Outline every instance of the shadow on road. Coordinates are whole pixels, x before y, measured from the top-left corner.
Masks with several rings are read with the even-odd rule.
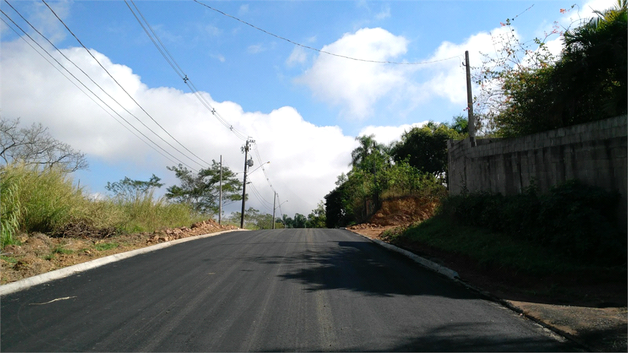
[[[256,257],[249,260],[264,264],[283,264],[287,270],[279,276],[286,280],[297,281],[305,285],[307,291],[311,291],[343,289],[378,296],[389,296],[400,295],[413,296],[418,295],[441,296],[458,299],[478,298],[475,294],[441,276],[423,268],[414,262],[400,255],[388,251],[368,242],[333,241],[302,252],[297,252],[287,256],[272,256]]]

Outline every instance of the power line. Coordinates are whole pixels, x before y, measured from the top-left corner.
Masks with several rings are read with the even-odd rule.
[[[461,56],[457,56],[431,61],[409,62],[383,61],[357,58],[330,52],[302,44],[265,30],[250,23],[212,7],[197,0],[193,1],[209,9],[240,22],[266,34],[300,47],[321,53],[345,59],[363,62],[381,64],[406,65],[424,65],[436,63],[459,58]]]
[[[186,164],[164,149],[152,140],[117,112],[109,105],[105,102],[79,79],[73,74],[51,54],[44,48],[16,23],[10,16],[0,9],[0,12],[6,17],[30,39],[34,43],[47,54],[62,68],[103,104],[134,129],[157,147],[176,160],[180,163]],[[27,20],[23,17],[19,11],[12,6],[9,2],[5,0],[8,5],[42,37],[52,44],[52,43]],[[58,52],[86,75],[91,81],[91,78],[72,61],[55,46],[53,46]],[[172,162],[176,163],[171,159],[162,154],[161,152],[157,151]],[[101,90],[103,89],[92,80]],[[54,65],[52,66],[59,70]],[[116,118],[116,121],[120,122]],[[53,64],[48,61],[51,65]],[[41,55],[43,54],[37,52]],[[142,141],[146,143],[143,139]],[[150,147],[155,148],[149,145]],[[111,98],[115,101],[111,96]]]
[[[203,163],[199,163],[182,152],[160,136],[138,119],[136,119],[168,145],[182,155],[201,166],[208,165],[210,164],[199,157],[187,148],[173,136],[150,115],[135,99],[98,60],[92,53],[73,32],[48,4],[45,0],[41,0],[68,31],[108,75],[122,90],[155,124],[171,138],[186,150]]]
[[[125,0],[125,3],[146,34],[169,65],[195,95],[199,100],[221,123],[242,140],[247,140],[249,136],[239,131],[218,113],[214,107],[205,99],[185,72],[155,32],[152,27],[133,0]],[[266,180],[274,193],[275,191],[265,169],[256,145],[255,147],[256,156],[264,173]],[[264,199],[256,188],[252,188],[253,192],[258,192],[255,196],[262,199],[268,204],[270,203]]]
[[[156,149],[145,140],[138,135],[126,125],[119,120],[109,111],[99,103],[91,96],[86,92],[69,77],[40,52],[29,42],[21,36],[19,32],[9,25],[10,24],[0,17],[0,21],[1,20],[13,31],[28,45],[45,60],[56,70],[78,89],[88,98],[123,127],[136,137],[160,154],[165,158],[169,160],[173,163],[177,163],[171,159],[160,151]],[[28,36],[19,25],[16,24],[4,11],[0,10],[7,18],[25,34]],[[35,39],[28,37],[33,41]],[[46,51],[47,54],[50,55],[50,53]],[[112,108],[108,106],[110,109]]]
[[[151,40],[159,52],[173,69],[178,76],[182,79],[184,83],[197,98],[205,108],[209,110],[219,122],[233,133],[241,140],[245,140],[249,137],[237,129],[219,114],[215,108],[200,93],[192,81],[180,66],[159,38],[139,9],[133,0],[131,2],[136,11],[130,6],[127,0],[125,0],[125,3],[147,35]]]

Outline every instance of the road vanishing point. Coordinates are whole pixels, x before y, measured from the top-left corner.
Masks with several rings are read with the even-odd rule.
[[[143,254],[3,296],[1,300],[1,351],[204,351],[573,351],[574,347],[550,334],[547,330],[456,282],[430,271],[401,255],[383,248],[363,237],[342,229],[283,229],[279,230],[239,231],[191,241]]]

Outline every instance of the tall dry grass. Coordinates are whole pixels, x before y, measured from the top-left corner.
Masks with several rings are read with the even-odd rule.
[[[0,167],[0,220],[2,227],[0,238],[0,246],[15,243],[18,232],[33,232],[52,233],[73,222],[81,222],[96,228],[114,228],[122,233],[139,232],[148,232],[167,227],[177,227],[190,224],[208,218],[208,215],[197,214],[187,205],[169,203],[162,198],[156,198],[153,192],[135,195],[136,197],[124,199],[120,198],[93,199],[81,188],[74,185],[72,179],[67,172],[56,168],[43,169],[19,164],[11,164]]]

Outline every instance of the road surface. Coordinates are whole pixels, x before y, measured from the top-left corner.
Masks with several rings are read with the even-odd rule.
[[[1,351],[348,351],[558,351],[574,349],[549,336],[545,330],[495,303],[484,299],[462,286],[427,270],[402,256],[384,249],[366,239],[345,230],[301,229],[287,229],[245,232],[234,232],[184,243],[110,264],[69,277],[1,297]]]

